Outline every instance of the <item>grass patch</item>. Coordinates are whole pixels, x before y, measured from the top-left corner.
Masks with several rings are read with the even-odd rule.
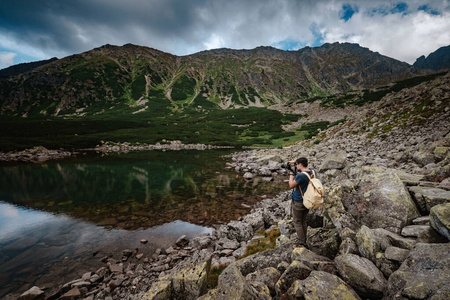
[[[81,118],[73,117],[66,119],[59,117],[20,118],[12,117],[2,119],[0,126],[0,151],[21,150],[39,145],[52,149],[64,148],[68,149],[87,148],[94,147],[102,141],[140,143],[154,144],[166,140],[179,140],[185,144],[202,144],[236,146],[250,146],[260,144],[271,146],[273,140],[287,138],[296,135],[292,132],[287,132],[282,129],[283,124],[292,120],[298,120],[301,115],[284,115],[280,112],[263,108],[229,109],[231,110],[212,109],[206,113],[189,107],[183,112],[172,112],[169,99],[160,97],[161,90],[152,90],[153,95],[147,103],[149,109],[136,114],[130,114],[138,108],[128,106],[126,103],[117,103],[112,110],[107,109],[102,113],[95,116],[96,112],[104,110],[105,106],[100,103],[85,110],[89,114]]]
[[[213,289],[217,287],[218,283],[218,278],[223,271],[228,265],[222,265],[215,267],[211,268],[208,278],[207,285],[208,289]]]
[[[261,252],[271,249],[275,248],[276,244],[276,240],[281,234],[280,230],[278,229],[273,230],[267,233],[264,229],[260,231],[255,233],[255,235],[259,235],[264,236],[263,238],[256,240],[253,244],[249,245],[247,245],[245,255],[242,257],[245,257]]]

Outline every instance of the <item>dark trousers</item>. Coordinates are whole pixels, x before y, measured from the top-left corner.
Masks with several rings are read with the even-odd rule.
[[[306,221],[307,215],[309,211],[301,202],[292,201],[292,209],[293,221],[294,225],[298,238],[298,243],[302,244],[306,244],[307,232],[307,223]]]

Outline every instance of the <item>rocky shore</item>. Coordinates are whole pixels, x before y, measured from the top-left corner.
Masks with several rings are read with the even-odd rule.
[[[151,145],[133,145],[129,143],[119,143],[105,142],[95,148],[81,149],[75,151],[55,150],[49,150],[42,146],[39,146],[21,151],[0,152],[0,162],[24,162],[41,163],[50,160],[55,160],[78,155],[82,152],[90,151],[94,151],[103,153],[116,152],[145,151],[150,150],[201,150],[216,149],[235,148],[231,146],[220,146],[200,144],[183,144],[179,141],[168,141],[167,143]]]
[[[384,100],[366,106],[342,123],[320,133],[314,138],[288,148],[240,152],[232,155],[233,162],[227,165],[249,181],[256,177],[271,178],[285,175],[286,171],[280,168],[281,163],[305,155],[319,174],[325,188],[325,205],[323,209],[311,211],[308,218],[308,249],[292,249],[296,236],[290,213],[291,202],[288,190],[273,198],[264,200],[254,207],[249,215],[216,228],[211,235],[200,236],[189,241],[182,236],[173,247],[157,250],[152,257],[143,257],[140,253],[125,249],[122,259],[103,258],[105,266],[61,287],[45,290],[36,287],[22,295],[19,299],[157,299],[403,299],[450,299],[450,159],[450,74],[438,80],[386,96]],[[280,231],[275,248],[244,257],[246,246],[261,242],[260,230],[272,231],[276,229]],[[217,266],[224,266],[216,287],[208,287],[208,278]]]
[[[41,146],[35,146],[37,147],[16,152],[0,152],[0,162],[26,162],[41,163],[50,160],[60,159],[76,155],[79,153],[75,152],[60,150],[50,150],[45,148]]]
[[[140,144],[131,145],[130,143],[119,143],[105,142],[98,146],[94,148],[85,150],[92,150],[102,152],[123,152],[134,151],[157,150],[183,150],[187,149],[200,150],[214,149],[235,148],[231,146],[220,146],[200,144],[184,144],[180,141],[163,141],[163,143],[158,143],[154,145]]]

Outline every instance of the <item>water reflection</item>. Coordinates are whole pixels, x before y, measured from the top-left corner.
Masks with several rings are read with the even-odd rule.
[[[181,220],[197,224],[211,224],[225,222],[249,212],[248,206],[257,202],[263,194],[270,193],[274,185],[257,181],[247,182],[235,173],[224,171],[225,160],[218,157],[229,152],[216,150],[206,151],[188,150],[173,152],[153,151],[121,155],[115,154],[104,158],[94,157],[43,164],[9,166],[0,168],[0,200],[53,213],[62,213],[103,226],[128,229],[147,228],[176,220]]]
[[[12,292],[24,291],[35,285],[42,286],[54,286],[74,279],[81,276],[84,272],[95,270],[104,265],[98,261],[100,257],[112,254],[120,254],[122,250],[138,248],[140,252],[150,256],[156,248],[166,248],[173,244],[178,237],[185,234],[190,238],[205,233],[210,233],[213,229],[179,221],[169,223],[149,229],[132,231],[120,230],[107,230],[101,227],[69,218],[62,215],[57,216],[52,214],[31,209],[26,209],[0,201],[0,298]],[[140,244],[140,239],[146,239],[150,242],[145,245]],[[98,253],[94,258],[93,253]]]

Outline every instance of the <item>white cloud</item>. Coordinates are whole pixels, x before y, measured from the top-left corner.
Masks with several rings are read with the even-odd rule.
[[[422,11],[416,11],[407,15],[398,14],[377,15],[369,16],[363,12],[357,13],[348,21],[330,24],[327,24],[322,30],[324,38],[324,42],[352,42],[356,43],[387,56],[411,63],[421,55],[426,55],[436,50],[440,47],[449,45],[450,41],[450,12],[445,12],[440,15],[432,15]]]
[[[8,52],[0,52],[0,69],[8,67],[14,64],[14,58],[17,54],[16,53]]]

